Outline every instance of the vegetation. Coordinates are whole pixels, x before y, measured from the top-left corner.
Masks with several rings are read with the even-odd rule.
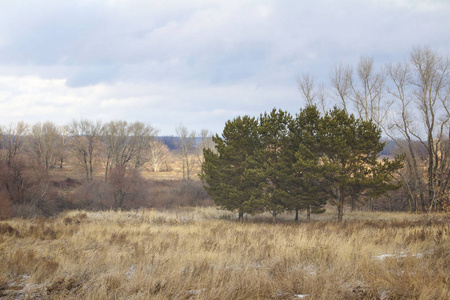
[[[332,98],[345,112],[354,112],[361,120],[372,121],[383,129],[384,134],[394,141],[399,153],[405,154],[405,166],[398,175],[403,185],[405,199],[411,212],[440,211],[449,206],[450,159],[450,60],[428,47],[417,47],[412,50],[409,59],[403,62],[391,63],[377,69],[372,57],[362,57],[355,69],[350,65],[336,64],[331,73],[331,85],[327,88],[322,85],[317,85],[312,75],[305,74],[299,78],[299,88],[308,104],[316,104],[325,111]]]
[[[257,128],[258,124],[256,119],[248,116],[238,117],[233,120],[226,123],[222,137],[216,136],[212,138],[216,145],[217,153],[211,149],[205,149],[204,154],[204,158],[202,179],[208,184],[205,189],[214,200],[217,205],[231,211],[237,211],[239,216],[239,220],[243,220],[244,213],[254,213],[256,209],[254,202],[254,191],[259,182],[255,180],[255,165],[254,154],[259,148],[260,141],[257,132]]]
[[[450,265],[450,217],[439,213],[431,216],[402,213],[349,213],[344,223],[335,223],[333,213],[312,216],[313,222],[290,223],[280,216],[280,224],[270,225],[270,216],[249,217],[246,223],[231,222],[229,213],[210,208],[169,211],[144,210],[123,212],[106,211],[102,212],[71,211],[54,218],[42,219],[14,219],[0,222],[0,296],[9,299],[32,298],[59,299],[75,298],[82,299],[295,299],[301,295],[309,295],[304,299],[448,299],[450,295],[449,281]]]
[[[190,182],[186,176],[185,166],[178,171],[177,156],[181,155],[184,161],[189,160],[188,172],[199,172],[200,148],[211,147],[209,133],[203,132],[202,143],[189,146],[186,151],[177,155],[155,138],[157,131],[150,126],[139,122],[114,121],[104,124],[87,120],[73,120],[68,126],[56,126],[53,122],[37,123],[32,126],[22,122],[4,127],[0,126],[0,219],[15,216],[27,217],[36,216],[49,216],[67,209],[123,209],[196,205],[212,205],[199,182]],[[155,183],[151,178],[157,178],[169,181]],[[179,178],[187,178],[188,184],[180,182]]]
[[[450,299],[450,293],[450,137],[449,133],[450,62],[426,47],[412,51],[410,62],[389,66],[375,73],[373,59],[363,57],[357,67],[356,79],[350,66],[338,65],[331,74],[332,87],[316,89],[314,78],[307,74],[299,78],[299,87],[309,104],[294,116],[276,108],[257,117],[239,116],[227,122],[221,136],[210,137],[207,130],[201,131],[201,139],[181,124],[177,129],[178,138],[155,139],[157,131],[149,125],[138,122],[114,121],[104,124],[87,120],[73,121],[67,126],[57,126],[51,122],[30,126],[23,122],[0,128],[0,285],[0,299],[284,299]],[[385,142],[381,141],[382,130],[397,146],[398,156],[380,158]],[[372,212],[377,205],[386,210],[407,210],[424,214]],[[339,106],[326,107],[330,90],[339,101]],[[339,223],[333,222],[335,215],[328,210],[337,207]],[[358,205],[371,212],[356,211]],[[408,112],[415,108],[418,119]],[[342,221],[345,206],[350,210]],[[301,210],[306,210],[306,217],[298,216]],[[217,206],[227,212],[214,209],[212,199]]]
[[[254,214],[264,210],[271,213],[275,221],[276,216],[287,209],[315,208],[320,209],[326,202],[326,196],[338,209],[338,221],[342,221],[344,205],[347,198],[369,197],[378,196],[401,186],[394,183],[394,173],[402,167],[402,157],[398,156],[393,160],[384,159],[380,161],[378,157],[385,143],[381,142],[381,131],[373,122],[355,118],[344,110],[336,107],[321,118],[316,107],[308,106],[298,114],[296,121],[286,112],[274,110],[269,114],[262,114],[258,120],[247,116],[237,118],[227,123],[221,138],[217,135],[212,139],[217,145],[217,153],[210,150],[205,150],[204,174],[202,178],[206,183],[205,189],[218,206],[233,211],[238,211],[241,219],[244,212]]]

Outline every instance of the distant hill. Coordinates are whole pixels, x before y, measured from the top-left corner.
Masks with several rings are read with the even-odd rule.
[[[175,150],[177,149],[178,141],[179,138],[176,136],[158,136],[157,139],[158,139],[166,145],[167,145],[170,150]],[[380,155],[387,156],[391,156],[395,155],[395,150],[397,146],[395,142],[391,140],[385,140],[386,144],[384,148],[380,153]],[[201,141],[201,137],[196,137],[196,144],[197,144]]]
[[[167,145],[170,150],[174,150],[177,149],[178,142],[179,138],[176,136],[158,136],[157,139],[158,139],[166,145]],[[201,137],[195,137],[196,145],[201,141]]]

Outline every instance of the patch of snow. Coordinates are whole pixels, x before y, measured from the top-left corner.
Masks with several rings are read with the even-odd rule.
[[[382,300],[389,299],[390,291],[391,290],[381,290],[379,289],[378,291],[380,296],[380,300]]]
[[[389,257],[396,257],[396,255],[394,254],[381,254],[383,255],[374,256],[374,258],[376,258],[380,260],[382,260]]]
[[[311,296],[308,294],[295,294],[294,297],[297,298],[305,298]]]
[[[192,295],[197,295],[203,292],[207,291],[207,289],[205,288],[197,290],[190,290],[186,293],[188,293]]]
[[[409,255],[408,254],[404,252],[400,252],[402,253],[395,255],[397,254],[384,254],[376,256],[373,257],[380,260],[385,260],[383,259],[391,257],[398,258],[405,258]],[[414,257],[420,258],[424,255],[421,253],[416,253],[409,256]]]
[[[136,265],[132,265],[126,273],[125,273],[128,279],[131,279],[134,275],[136,271],[137,266]]]

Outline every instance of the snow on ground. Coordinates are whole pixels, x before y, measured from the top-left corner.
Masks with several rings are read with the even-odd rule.
[[[384,259],[392,257],[395,258],[405,258],[409,256],[414,257],[420,258],[424,255],[422,253],[410,254],[409,254],[406,252],[402,252],[399,254],[383,254],[376,256],[372,256],[375,258],[380,260],[384,260]]]

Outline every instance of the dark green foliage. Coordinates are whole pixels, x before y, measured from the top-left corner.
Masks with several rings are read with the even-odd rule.
[[[205,161],[203,165],[204,172],[202,179],[206,182],[205,189],[217,205],[222,208],[232,211],[238,211],[241,220],[244,213],[253,213],[259,209],[259,204],[256,200],[257,190],[260,182],[255,154],[259,151],[261,144],[258,133],[258,121],[254,118],[246,116],[243,117],[238,117],[226,124],[221,138],[217,135],[212,139],[216,145],[217,153],[209,149],[204,149],[204,157]]]
[[[261,203],[266,210],[271,213],[275,221],[277,215],[285,210],[289,193],[288,178],[291,172],[290,168],[291,166],[290,162],[283,159],[289,140],[289,130],[288,126],[291,122],[292,118],[290,114],[284,111],[273,109],[269,114],[265,113],[260,116],[258,129],[262,146],[258,155],[258,159],[260,162],[260,167],[258,177],[261,181],[259,186],[261,191],[260,195]]]
[[[322,212],[327,199],[338,207],[338,221],[342,220],[344,203],[350,199],[380,196],[390,190],[396,189],[400,186],[392,181],[394,172],[402,167],[402,158],[377,160],[385,144],[380,141],[381,131],[373,122],[355,118],[341,109],[335,108],[322,117],[315,106],[307,106],[294,118],[287,112],[274,109],[269,113],[260,114],[259,119],[245,116],[227,122],[222,137],[216,135],[213,139],[216,144],[217,153],[211,150],[204,150],[205,161],[203,165],[205,188],[217,205],[224,209],[238,212],[241,220],[244,213],[257,213],[263,210],[270,212],[275,219],[277,215],[285,210],[307,210],[309,220],[310,212]]]
[[[322,206],[326,204],[327,197],[326,188],[327,183],[324,179],[329,171],[321,162],[322,152],[320,140],[318,133],[322,120],[319,112],[315,106],[309,106],[304,109],[293,119],[289,125],[290,130],[289,137],[289,141],[284,158],[289,169],[287,189],[289,196],[287,200],[287,208],[297,211],[307,209],[308,219],[311,209],[315,212],[320,212]]]
[[[393,172],[402,167],[402,158],[398,157],[393,161],[386,160],[378,161],[379,154],[382,150],[385,144],[381,140],[381,131],[373,122],[357,119],[343,110],[335,107],[323,117],[318,133],[320,141],[320,147],[323,151],[322,156],[322,162],[331,175],[327,179],[331,202],[337,206],[338,210],[338,221],[342,221],[343,211],[344,205],[349,197],[357,197],[367,195],[373,196],[382,194],[391,189],[395,189],[397,185],[391,183]]]

